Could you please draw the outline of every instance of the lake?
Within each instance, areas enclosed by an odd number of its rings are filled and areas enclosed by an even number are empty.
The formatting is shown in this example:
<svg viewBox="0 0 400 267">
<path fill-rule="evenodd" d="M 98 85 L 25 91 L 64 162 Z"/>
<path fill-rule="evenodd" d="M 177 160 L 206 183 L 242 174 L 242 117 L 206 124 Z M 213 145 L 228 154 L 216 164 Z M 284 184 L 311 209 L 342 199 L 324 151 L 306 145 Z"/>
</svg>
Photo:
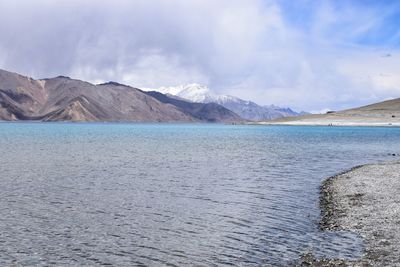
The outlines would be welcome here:
<svg viewBox="0 0 400 267">
<path fill-rule="evenodd" d="M 294 265 L 302 254 L 311 252 L 320 257 L 338 257 L 352 259 L 359 257 L 363 248 L 362 240 L 351 232 L 324 232 L 319 230 L 319 187 L 325 178 L 358 164 L 396 159 L 391 154 L 400 154 L 400 128 L 281 126 L 249 126 L 205 124 L 33 123 L 0 123 L 0 265 L 45 266 L 94 266 L 103 265 L 126 266 L 225 266 L 281 266 Z"/>
</svg>

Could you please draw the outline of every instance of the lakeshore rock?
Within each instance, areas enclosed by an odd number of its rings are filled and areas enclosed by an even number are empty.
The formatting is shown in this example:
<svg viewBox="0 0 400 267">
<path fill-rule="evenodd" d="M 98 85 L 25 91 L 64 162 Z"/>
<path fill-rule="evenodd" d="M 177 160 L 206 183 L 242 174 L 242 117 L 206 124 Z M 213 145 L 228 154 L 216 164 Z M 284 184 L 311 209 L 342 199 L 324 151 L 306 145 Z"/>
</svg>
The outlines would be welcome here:
<svg viewBox="0 0 400 267">
<path fill-rule="evenodd" d="M 340 262 L 340 265 L 333 264 L 322 265 L 317 261 L 313 261 L 308 256 L 308 262 L 314 263 L 309 266 L 400 266 L 400 162 L 374 164 L 355 167 L 349 171 L 330 178 L 325 181 L 321 189 L 321 194 L 320 203 L 322 214 L 320 225 L 323 230 L 348 230 L 356 232 L 363 238 L 365 246 L 365 252 L 363 256 L 359 261 L 346 263 Z"/>
</svg>

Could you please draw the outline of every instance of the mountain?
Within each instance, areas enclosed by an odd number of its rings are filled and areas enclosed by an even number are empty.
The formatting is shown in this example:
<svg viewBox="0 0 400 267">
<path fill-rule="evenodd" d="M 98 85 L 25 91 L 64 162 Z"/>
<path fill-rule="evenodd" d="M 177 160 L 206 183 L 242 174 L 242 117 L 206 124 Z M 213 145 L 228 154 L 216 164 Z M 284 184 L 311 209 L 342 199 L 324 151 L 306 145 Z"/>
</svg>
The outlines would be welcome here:
<svg viewBox="0 0 400 267">
<path fill-rule="evenodd" d="M 0 120 L 30 120 L 53 121 L 124 121 L 147 122 L 236 122 L 242 120 L 238 115 L 219 105 L 197 104 L 185 101 L 161 101 L 163 94 L 155 97 L 149 92 L 144 92 L 139 89 L 113 82 L 106 83 L 97 85 L 63 76 L 59 76 L 54 78 L 37 80 L 0 69 Z"/>
<path fill-rule="evenodd" d="M 334 126 L 338 125 L 355 126 L 400 126 L 400 98 L 399 98 L 350 109 L 334 112 L 336 111 L 330 111 L 325 114 L 317 114 L 288 118 L 283 118 L 267 122 L 259 122 L 263 124 L 274 124 L 297 125 L 327 125 Z"/>
<path fill-rule="evenodd" d="M 272 105 L 268 106 L 262 106 L 250 101 L 246 101 L 236 97 L 227 95 L 218 95 L 212 92 L 208 87 L 197 84 L 190 84 L 174 87 L 162 87 L 155 90 L 162 93 L 176 96 L 180 98 L 189 100 L 193 102 L 204 103 L 215 103 L 221 105 L 237 114 L 244 119 L 255 121 L 276 119 L 279 118 L 293 116 L 297 116 L 300 114 L 288 108 L 283 108 Z"/>
<path fill-rule="evenodd" d="M 203 103 L 189 102 L 176 98 L 165 95 L 159 92 L 154 91 L 150 91 L 145 93 L 153 97 L 159 101 L 166 104 L 170 104 L 174 106 L 178 107 L 185 111 L 192 116 L 194 116 L 202 120 L 213 122 L 217 121 L 218 119 L 223 121 L 230 122 L 238 121 L 242 120 L 241 118 L 230 110 L 222 106 L 215 103 Z"/>
<path fill-rule="evenodd" d="M 400 117 L 400 98 L 389 100 L 388 100 L 364 106 L 357 108 L 350 109 L 342 111 L 339 111 L 338 114 L 342 114 L 357 115 L 357 114 L 364 115 L 368 114 L 370 115 L 388 117 Z"/>
</svg>

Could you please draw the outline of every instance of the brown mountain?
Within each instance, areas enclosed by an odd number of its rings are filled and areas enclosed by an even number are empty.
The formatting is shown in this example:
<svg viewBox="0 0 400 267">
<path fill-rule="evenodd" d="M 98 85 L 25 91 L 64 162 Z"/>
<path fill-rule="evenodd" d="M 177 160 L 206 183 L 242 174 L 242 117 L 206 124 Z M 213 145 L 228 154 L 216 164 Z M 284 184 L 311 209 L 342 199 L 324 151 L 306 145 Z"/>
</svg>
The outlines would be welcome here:
<svg viewBox="0 0 400 267">
<path fill-rule="evenodd" d="M 186 111 L 188 114 L 201 120 L 205 120 L 211 122 L 221 121 L 225 121 L 229 122 L 238 121 L 238 119 L 232 120 L 232 113 L 236 115 L 236 114 L 221 105 L 213 103 L 201 103 L 189 102 L 179 98 L 160 93 L 155 91 L 145 92 L 146 94 L 151 96 L 161 102 L 166 104 L 170 104 L 179 108 Z"/>
<path fill-rule="evenodd" d="M 113 82 L 97 85 L 63 76 L 47 79 L 37 80 L 0 69 L 0 120 L 30 120 L 53 121 L 117 121 L 152 122 L 236 122 L 242 120 L 238 115 L 219 105 L 200 104 L 174 100 L 162 94 L 158 95 L 151 92 L 144 92 L 139 89 Z"/>
<path fill-rule="evenodd" d="M 331 111 L 326 114 L 315 114 L 289 118 L 285 118 L 264 122 L 259 122 L 262 124 L 273 124 L 296 125 L 322 125 L 341 126 L 339 125 L 348 126 L 400 126 L 400 98 L 398 98 L 355 108 L 335 112 Z"/>
</svg>

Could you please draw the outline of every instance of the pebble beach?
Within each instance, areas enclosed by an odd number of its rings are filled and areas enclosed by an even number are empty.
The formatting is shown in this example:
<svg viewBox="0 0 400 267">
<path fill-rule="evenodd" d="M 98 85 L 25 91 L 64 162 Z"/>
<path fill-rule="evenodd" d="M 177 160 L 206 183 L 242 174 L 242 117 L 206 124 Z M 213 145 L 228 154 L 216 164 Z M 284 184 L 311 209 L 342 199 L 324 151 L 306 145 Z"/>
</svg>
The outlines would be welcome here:
<svg viewBox="0 0 400 267">
<path fill-rule="evenodd" d="M 320 223 L 321 229 L 328 231 L 352 231 L 358 233 L 364 241 L 365 249 L 362 258 L 354 262 L 348 262 L 340 260 L 320 260 L 308 259 L 309 265 L 318 266 L 400 266 L 400 193 L 400 161 L 390 162 L 358 166 L 350 170 L 327 179 L 323 184 L 321 189 L 320 206 L 322 214 Z"/>
</svg>

